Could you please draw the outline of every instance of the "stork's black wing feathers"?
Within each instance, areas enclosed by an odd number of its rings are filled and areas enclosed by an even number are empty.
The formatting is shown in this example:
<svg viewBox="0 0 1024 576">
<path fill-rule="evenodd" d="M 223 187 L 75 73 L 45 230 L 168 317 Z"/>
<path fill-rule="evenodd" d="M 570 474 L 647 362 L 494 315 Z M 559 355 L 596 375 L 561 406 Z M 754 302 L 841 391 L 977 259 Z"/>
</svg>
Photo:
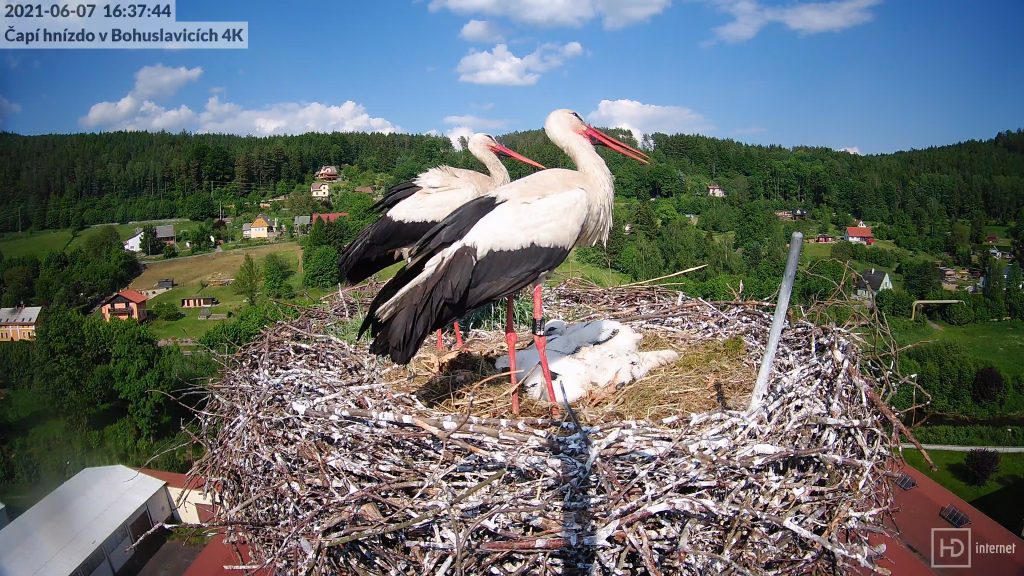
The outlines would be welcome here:
<svg viewBox="0 0 1024 576">
<path fill-rule="evenodd" d="M 373 274 L 401 260 L 403 256 L 395 253 L 403 248 L 412 246 L 421 236 L 433 228 L 437 222 L 412 222 L 396 221 L 388 216 L 384 216 L 368 226 L 347 246 L 339 257 L 339 277 L 344 279 L 348 284 L 355 284 L 364 280 Z"/>
<path fill-rule="evenodd" d="M 406 364 L 414 356 L 427 334 L 452 322 L 468 311 L 513 293 L 537 281 L 542 275 L 558 266 L 568 255 L 570 248 L 531 245 L 514 251 L 493 251 L 478 259 L 475 246 L 463 246 L 454 251 L 440 267 L 402 295 L 392 316 L 382 321 L 377 318 L 376 313 L 380 306 L 392 298 L 423 271 L 425 260 L 420 260 L 405 269 L 385 286 L 375 299 L 361 328 L 361 333 L 369 328 L 373 339 L 370 350 L 379 355 L 389 355 L 395 363 Z"/>
<path fill-rule="evenodd" d="M 450 213 L 447 217 L 423 235 L 412 249 L 411 254 L 412 260 L 428 259 L 450 245 L 464 237 L 477 222 L 503 202 L 498 200 L 492 196 L 482 196 L 469 201 Z"/>
<path fill-rule="evenodd" d="M 406 181 L 392 187 L 384 194 L 382 198 L 373 205 L 371 209 L 377 211 L 385 211 L 390 209 L 403 200 L 411 196 L 422 189 L 412 181 Z"/>
</svg>

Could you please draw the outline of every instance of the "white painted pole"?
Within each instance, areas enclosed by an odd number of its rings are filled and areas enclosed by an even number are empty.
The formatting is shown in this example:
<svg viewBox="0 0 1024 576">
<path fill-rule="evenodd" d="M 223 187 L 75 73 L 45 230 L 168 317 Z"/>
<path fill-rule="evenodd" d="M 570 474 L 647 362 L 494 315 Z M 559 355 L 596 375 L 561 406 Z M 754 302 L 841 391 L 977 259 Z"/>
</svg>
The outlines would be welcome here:
<svg viewBox="0 0 1024 576">
<path fill-rule="evenodd" d="M 771 370 L 784 323 L 799 261 L 799 255 L 802 247 L 803 235 L 800 231 L 794 231 L 791 237 L 790 248 L 782 284 L 780 288 L 777 305 L 771 327 L 766 351 L 761 364 L 751 399 L 749 410 L 753 411 L 761 402 L 766 391 Z"/>
</svg>

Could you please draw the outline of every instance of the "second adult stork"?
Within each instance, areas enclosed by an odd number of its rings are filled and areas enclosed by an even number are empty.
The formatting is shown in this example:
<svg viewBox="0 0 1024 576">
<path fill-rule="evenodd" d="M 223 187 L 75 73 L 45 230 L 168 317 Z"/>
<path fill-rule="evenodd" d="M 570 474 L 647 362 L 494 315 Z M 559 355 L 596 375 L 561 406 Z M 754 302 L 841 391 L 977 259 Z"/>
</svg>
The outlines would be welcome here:
<svg viewBox="0 0 1024 576">
<path fill-rule="evenodd" d="M 577 113 L 563 109 L 549 113 L 544 126 L 547 136 L 573 160 L 578 170 L 551 169 L 538 172 L 499 188 L 491 194 L 466 203 L 431 230 L 413 247 L 411 262 L 381 289 L 369 308 L 359 334 L 369 330 L 373 338 L 371 352 L 390 356 L 396 363 L 408 364 L 429 332 L 446 324 L 468 311 L 534 284 L 534 312 L 533 332 L 551 399 L 555 397 L 544 351 L 540 281 L 566 258 L 573 247 L 606 241 L 610 230 L 614 198 L 612 174 L 594 147 L 595 143 L 647 164 L 647 155 L 587 125 Z M 517 377 L 514 356 L 516 338 L 510 307 L 507 317 L 506 337 L 513 359 L 510 368 L 514 385 Z M 518 389 L 513 392 L 513 412 L 518 412 Z"/>
<path fill-rule="evenodd" d="M 505 147 L 489 134 L 475 133 L 467 141 L 467 148 L 487 169 L 487 175 L 472 170 L 447 166 L 435 167 L 420 174 L 414 180 L 393 186 L 373 208 L 386 211 L 379 219 L 364 229 L 344 250 L 339 258 L 339 276 L 351 285 L 361 282 L 375 273 L 403 259 L 411 247 L 429 230 L 462 205 L 510 182 L 509 172 L 499 159 L 498 153 L 540 169 L 544 166 Z M 460 329 L 456 321 L 454 329 L 459 347 L 462 343 Z M 438 349 L 442 348 L 440 327 L 438 333 Z"/>
</svg>

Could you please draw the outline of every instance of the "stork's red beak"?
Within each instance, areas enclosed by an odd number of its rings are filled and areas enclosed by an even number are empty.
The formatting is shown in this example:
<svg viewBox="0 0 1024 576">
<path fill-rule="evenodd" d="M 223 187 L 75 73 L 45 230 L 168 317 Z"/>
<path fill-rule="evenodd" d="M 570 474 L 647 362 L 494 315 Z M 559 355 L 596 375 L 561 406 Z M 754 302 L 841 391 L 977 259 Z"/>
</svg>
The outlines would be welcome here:
<svg viewBox="0 0 1024 576">
<path fill-rule="evenodd" d="M 642 163 L 647 164 L 650 162 L 650 157 L 644 153 L 620 141 L 615 139 L 592 127 L 588 126 L 584 132 L 585 135 L 589 137 L 592 143 L 605 146 L 619 153 L 637 160 Z"/>
<path fill-rule="evenodd" d="M 547 168 L 539 163 L 517 153 L 499 143 L 496 143 L 490 146 L 495 153 L 504 155 L 512 158 L 516 160 L 543 170 Z"/>
</svg>

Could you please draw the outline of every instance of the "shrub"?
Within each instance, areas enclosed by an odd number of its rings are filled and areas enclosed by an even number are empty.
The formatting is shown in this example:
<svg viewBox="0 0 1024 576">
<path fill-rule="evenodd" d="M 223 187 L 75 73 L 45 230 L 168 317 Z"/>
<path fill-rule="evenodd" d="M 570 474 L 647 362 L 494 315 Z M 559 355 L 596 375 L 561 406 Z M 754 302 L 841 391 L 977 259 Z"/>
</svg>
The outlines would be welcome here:
<svg viewBox="0 0 1024 576">
<path fill-rule="evenodd" d="M 991 403 L 996 402 L 1004 396 L 1006 389 L 1004 378 L 1000 372 L 995 367 L 984 367 L 977 371 L 973 382 L 972 391 L 972 397 L 976 402 L 983 403 Z"/>
<path fill-rule="evenodd" d="M 968 452 L 964 462 L 968 473 L 968 482 L 974 485 L 979 486 L 985 484 L 998 469 L 1000 460 L 1000 454 L 994 450 L 988 449 L 973 449 Z"/>
</svg>

